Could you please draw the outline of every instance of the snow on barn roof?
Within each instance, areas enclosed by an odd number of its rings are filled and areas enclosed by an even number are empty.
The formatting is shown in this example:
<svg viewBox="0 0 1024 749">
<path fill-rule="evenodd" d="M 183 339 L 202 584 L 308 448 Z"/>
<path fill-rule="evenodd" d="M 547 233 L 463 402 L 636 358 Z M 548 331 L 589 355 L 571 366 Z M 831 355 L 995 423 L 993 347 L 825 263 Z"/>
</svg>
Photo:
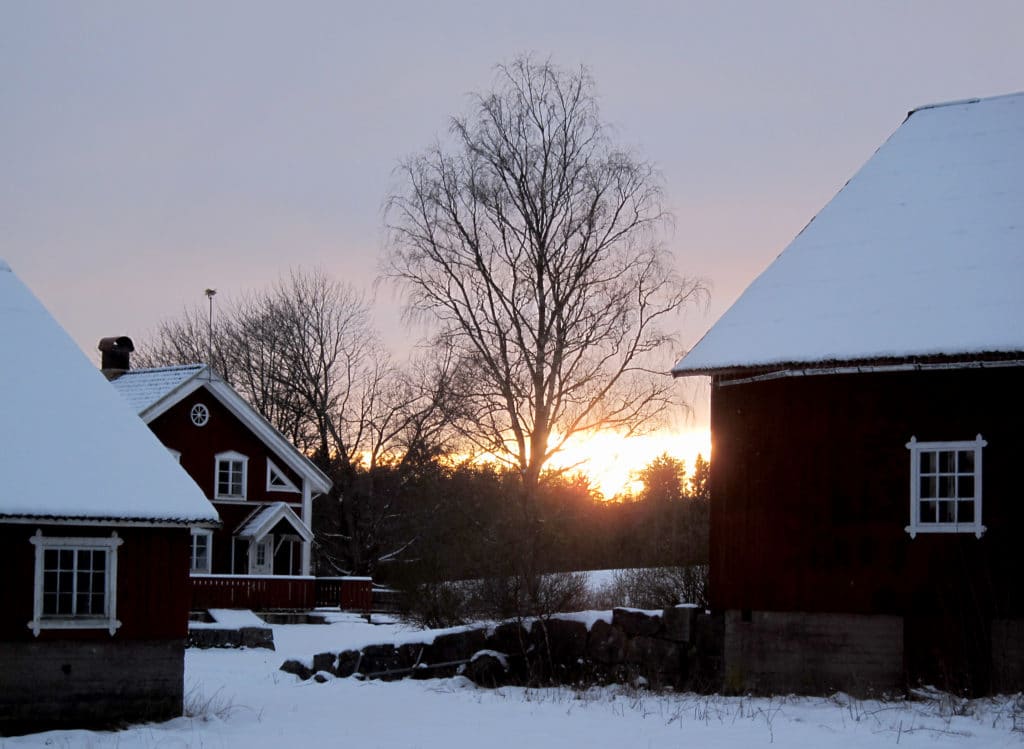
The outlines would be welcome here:
<svg viewBox="0 0 1024 749">
<path fill-rule="evenodd" d="M 1009 354 L 1024 352 L 1024 93 L 923 107 L 913 111 L 875 154 L 751 285 L 709 331 L 672 369 L 675 376 L 784 365 Z"/>
<path fill-rule="evenodd" d="M 0 433 L 0 473 L 4 478 L 4 490 L 0 495 L 0 522 L 44 522 L 67 521 L 92 523 L 160 525 L 215 524 L 218 514 L 191 478 L 177 464 L 144 423 L 133 412 L 4 261 L 0 260 Z"/>
</svg>

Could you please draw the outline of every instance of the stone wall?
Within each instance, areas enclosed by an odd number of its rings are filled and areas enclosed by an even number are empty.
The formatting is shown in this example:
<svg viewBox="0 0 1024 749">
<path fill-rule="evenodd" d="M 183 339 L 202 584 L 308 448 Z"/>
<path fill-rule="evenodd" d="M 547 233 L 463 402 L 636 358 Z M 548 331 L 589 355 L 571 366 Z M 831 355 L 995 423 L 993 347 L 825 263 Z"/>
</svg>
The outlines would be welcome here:
<svg viewBox="0 0 1024 749">
<path fill-rule="evenodd" d="M 904 688 L 903 647 L 903 618 L 896 616 L 753 611 L 746 616 L 732 609 L 724 616 L 724 690 L 728 692 L 828 694 L 837 691 L 861 695 L 900 691 Z"/>
<path fill-rule="evenodd" d="M 573 615 L 523 622 L 510 621 L 489 628 L 466 628 L 436 636 L 432 641 L 398 645 L 382 644 L 336 653 L 319 653 L 306 662 L 289 660 L 281 668 L 304 679 L 358 676 L 383 679 L 440 677 L 462 673 L 483 686 L 510 684 L 645 682 L 654 686 L 707 690 L 721 684 L 721 620 L 691 607 L 678 607 L 655 612 L 621 609 L 595 616 Z"/>
<path fill-rule="evenodd" d="M 0 736 L 62 727 L 108 727 L 131 722 L 165 720 L 182 715 L 183 694 L 184 640 L 144 641 L 98 639 L 94 640 L 61 640 L 0 643 Z"/>
</svg>

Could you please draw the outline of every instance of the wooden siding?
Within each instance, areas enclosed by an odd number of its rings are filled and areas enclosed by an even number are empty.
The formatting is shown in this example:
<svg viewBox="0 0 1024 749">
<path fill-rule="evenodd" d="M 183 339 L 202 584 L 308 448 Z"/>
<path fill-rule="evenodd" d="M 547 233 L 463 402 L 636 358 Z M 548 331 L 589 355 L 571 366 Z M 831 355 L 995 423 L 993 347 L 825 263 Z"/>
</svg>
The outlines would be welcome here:
<svg viewBox="0 0 1024 749">
<path fill-rule="evenodd" d="M 302 493 L 275 491 L 266 491 L 267 457 L 301 490 L 302 480 L 250 430 L 204 388 L 200 388 L 152 421 L 149 426 L 165 446 L 181 452 L 181 464 L 209 498 L 215 497 L 215 455 L 225 452 L 235 451 L 248 457 L 246 501 L 251 503 L 283 501 L 293 505 L 296 512 L 301 512 Z M 210 418 L 205 426 L 197 427 L 190 421 L 191 406 L 201 402 L 209 408 Z"/>
<path fill-rule="evenodd" d="M 991 369 L 796 377 L 736 385 L 714 384 L 712 395 L 711 553 L 710 590 L 712 606 L 717 609 L 900 615 L 907 619 L 905 641 L 908 663 L 943 660 L 937 668 L 955 672 L 988 647 L 991 618 L 1024 619 L 1024 591 L 1018 580 L 1024 568 L 1024 510 L 1017 468 L 1024 453 L 1024 368 L 999 368 Z M 969 534 L 920 534 L 912 540 L 904 530 L 909 522 L 910 457 L 905 445 L 913 435 L 920 441 L 970 440 L 980 433 L 988 443 L 983 455 L 983 521 L 988 530 L 981 539 Z M 961 641 L 955 649 L 945 647 L 952 638 Z"/>
<path fill-rule="evenodd" d="M 186 637 L 190 591 L 188 579 L 190 531 L 183 528 L 165 529 L 25 525 L 0 525 L 0 564 L 5 571 L 4 603 L 0 617 L 0 641 L 101 640 L 182 640 Z M 108 536 L 115 530 L 124 542 L 118 549 L 117 618 L 123 623 L 112 637 L 106 629 L 72 630 L 64 629 L 42 630 L 36 639 L 27 625 L 33 617 L 35 548 L 29 541 L 39 528 L 46 537 L 65 537 Z"/>
</svg>

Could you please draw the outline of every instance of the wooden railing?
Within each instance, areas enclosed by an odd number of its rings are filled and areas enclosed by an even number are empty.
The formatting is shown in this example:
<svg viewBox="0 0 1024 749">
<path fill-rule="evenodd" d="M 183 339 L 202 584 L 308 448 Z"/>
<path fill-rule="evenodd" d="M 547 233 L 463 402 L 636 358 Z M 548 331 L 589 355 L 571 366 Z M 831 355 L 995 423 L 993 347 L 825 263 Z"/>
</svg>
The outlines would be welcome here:
<svg viewBox="0 0 1024 749">
<path fill-rule="evenodd" d="M 316 578 L 316 606 L 340 606 L 340 609 L 367 612 L 373 610 L 373 592 L 372 577 L 322 577 Z"/>
<path fill-rule="evenodd" d="M 213 608 L 240 608 L 260 610 L 288 609 L 309 610 L 317 604 L 317 578 L 301 576 L 249 576 L 227 575 L 195 575 L 191 575 L 192 611 Z M 332 605 L 338 605 L 337 598 Z"/>
</svg>

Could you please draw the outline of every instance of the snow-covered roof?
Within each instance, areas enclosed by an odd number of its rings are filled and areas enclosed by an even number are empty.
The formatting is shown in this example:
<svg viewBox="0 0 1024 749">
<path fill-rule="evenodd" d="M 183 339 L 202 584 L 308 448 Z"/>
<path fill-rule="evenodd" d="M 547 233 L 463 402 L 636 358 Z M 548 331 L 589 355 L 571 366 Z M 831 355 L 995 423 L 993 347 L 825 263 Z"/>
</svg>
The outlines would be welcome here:
<svg viewBox="0 0 1024 749">
<path fill-rule="evenodd" d="M 200 489 L 138 417 L 110 387 L 107 381 L 4 261 L 0 260 L 0 419 L 0 474 L 5 488 L 0 493 L 0 522 L 84 521 L 117 524 L 127 521 L 143 524 L 212 524 L 218 521 L 217 513 Z"/>
<path fill-rule="evenodd" d="M 251 514 L 236 532 L 237 536 L 257 542 L 266 536 L 280 521 L 284 520 L 295 529 L 296 533 L 302 537 L 307 543 L 312 542 L 314 537 L 312 532 L 302 521 L 294 511 L 285 502 L 276 502 L 259 508 Z"/>
<path fill-rule="evenodd" d="M 302 478 L 310 480 L 311 492 L 323 494 L 331 490 L 332 481 L 268 422 L 213 370 L 205 364 L 190 364 L 177 366 L 130 370 L 120 376 L 112 382 L 115 389 L 146 423 L 151 422 L 197 389 L 204 387 L 237 418 L 257 435 L 269 449 Z"/>
<path fill-rule="evenodd" d="M 1016 354 L 1024 351 L 1024 92 L 1005 96 L 935 105 L 914 110 L 877 152 L 749 287 L 711 329 L 672 369 L 676 376 L 780 365 Z"/>
<path fill-rule="evenodd" d="M 200 364 L 185 365 L 135 370 L 126 372 L 113 381 L 114 387 L 137 413 L 141 413 L 155 404 L 171 392 L 196 376 L 204 367 Z"/>
</svg>

